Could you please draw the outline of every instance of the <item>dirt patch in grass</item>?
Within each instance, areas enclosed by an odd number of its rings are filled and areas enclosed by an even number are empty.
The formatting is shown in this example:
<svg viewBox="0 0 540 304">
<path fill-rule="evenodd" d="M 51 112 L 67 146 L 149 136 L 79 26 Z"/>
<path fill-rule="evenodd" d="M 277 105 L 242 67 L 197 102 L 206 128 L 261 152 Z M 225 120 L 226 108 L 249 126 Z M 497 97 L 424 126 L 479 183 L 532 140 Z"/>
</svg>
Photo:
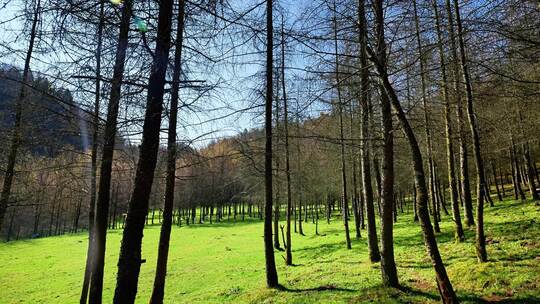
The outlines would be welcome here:
<svg viewBox="0 0 540 304">
<path fill-rule="evenodd" d="M 412 288 L 413 287 L 415 289 L 427 292 L 431 290 L 432 289 L 432 285 L 427 281 L 422 279 L 416 278 L 412 279 L 410 279 L 408 280 Z"/>
<path fill-rule="evenodd" d="M 520 244 L 520 246 L 525 247 L 529 249 L 533 249 L 538 248 L 540 247 L 540 243 L 534 241 L 528 240 L 530 241 L 522 241 Z"/>
<path fill-rule="evenodd" d="M 503 302 L 510 299 L 512 297 L 497 295 L 491 295 L 487 296 L 484 296 L 480 298 L 487 303 L 496 303 Z"/>
</svg>

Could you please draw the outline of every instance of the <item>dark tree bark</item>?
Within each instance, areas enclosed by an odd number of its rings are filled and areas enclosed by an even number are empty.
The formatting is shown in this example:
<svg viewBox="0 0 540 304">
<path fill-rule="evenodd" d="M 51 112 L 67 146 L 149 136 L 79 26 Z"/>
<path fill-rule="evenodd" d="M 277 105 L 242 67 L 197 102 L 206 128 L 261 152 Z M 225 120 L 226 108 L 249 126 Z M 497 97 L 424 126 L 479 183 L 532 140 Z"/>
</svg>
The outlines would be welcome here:
<svg viewBox="0 0 540 304">
<path fill-rule="evenodd" d="M 34 219 L 32 237 L 37 236 L 39 232 L 40 222 L 41 217 L 42 213 L 42 209 L 41 207 L 43 196 L 43 190 L 40 190 L 37 195 L 38 196 L 36 202 L 36 204 L 34 208 Z"/>
<path fill-rule="evenodd" d="M 272 239 L 272 202 L 273 198 L 272 191 L 272 113 L 273 79 L 273 0 L 266 0 L 266 31 L 267 35 L 266 56 L 266 85 L 265 108 L 265 136 L 266 140 L 265 147 L 265 199 L 264 236 L 265 259 L 266 267 L 266 283 L 269 288 L 277 288 L 279 284 L 275 261 Z"/>
<path fill-rule="evenodd" d="M 525 195 L 521 186 L 522 180 L 521 176 L 519 172 L 519 168 L 517 156 L 517 153 L 513 137 L 511 134 L 511 144 L 510 155 L 513 171 L 512 175 L 513 175 L 514 188 L 515 198 L 517 200 L 519 194 L 519 198 L 523 201 L 527 199 L 526 198 Z"/>
<path fill-rule="evenodd" d="M 103 277 L 106 243 L 107 221 L 110 197 L 110 189 L 114 148 L 117 129 L 117 122 L 121 89 L 124 71 L 125 60 L 128 43 L 128 35 L 132 10 L 132 4 L 130 0 L 126 0 L 122 9 L 119 34 L 112 80 L 111 84 L 109 101 L 104 133 L 104 140 L 100 172 L 99 189 L 96 204 L 94 228 L 94 247 L 92 251 L 93 258 L 90 282 L 89 303 L 96 304 L 102 302 Z"/>
<path fill-rule="evenodd" d="M 477 120 L 476 117 L 473 106 L 473 99 L 471 82 L 468 67 L 468 63 L 466 58 L 464 41 L 463 36 L 463 31 L 458 0 L 454 0 L 454 5 L 460 54 L 460 63 L 464 82 L 466 87 L 467 107 L 467 111 L 470 129 L 473 142 L 473 152 L 475 159 L 477 178 L 477 199 L 476 222 L 476 250 L 478 261 L 483 262 L 487 261 L 487 254 L 485 242 L 485 238 L 483 224 L 483 215 L 485 187 L 485 173 L 481 151 Z"/>
<path fill-rule="evenodd" d="M 159 138 L 164 90 L 171 38 L 171 31 L 173 0 L 164 0 L 160 2 L 157 28 L 156 45 L 148 85 L 147 103 L 139 158 L 132 195 L 129 203 L 128 212 L 121 245 L 118 266 L 117 281 L 114 298 L 114 304 L 134 303 L 137 290 L 137 286 L 141 263 L 141 249 L 145 217 L 148 211 L 148 206 L 155 170 L 159 145 Z"/>
<path fill-rule="evenodd" d="M 381 188 L 381 271 L 383 284 L 388 286 L 399 287 L 396 265 L 395 264 L 393 242 L 393 222 L 394 184 L 393 133 L 391 106 L 387 93 L 383 87 L 383 83 L 380 83 L 381 94 L 381 109 L 383 132 L 383 138 L 384 144 L 383 148 Z M 373 56 L 377 63 L 377 69 L 382 79 L 386 73 L 386 45 L 384 35 L 384 23 L 383 0 L 378 0 L 374 2 L 376 48 L 377 46 L 376 54 Z"/>
<path fill-rule="evenodd" d="M 352 168 L 352 206 L 355 223 L 355 234 L 356 239 L 360 239 L 361 235 L 360 228 L 361 220 L 359 208 L 358 180 L 357 179 L 357 154 L 356 143 L 351 143 L 350 152 L 351 156 Z M 354 135 L 353 133 L 354 127 L 354 118 L 353 111 L 354 113 L 354 108 L 351 101 L 350 106 L 350 116 L 349 114 L 350 122 L 350 128 L 349 137 L 352 139 Z"/>
<path fill-rule="evenodd" d="M 117 182 L 115 187 L 113 199 L 113 204 L 111 220 L 111 229 L 116 229 L 117 213 L 119 198 L 120 191 L 119 189 L 120 185 L 119 182 Z"/>
<path fill-rule="evenodd" d="M 29 43 L 25 59 L 25 63 L 19 93 L 15 107 L 15 115 L 14 124 L 12 129 L 11 140 L 7 157 L 2 190 L 0 197 L 0 230 L 1 230 L 3 222 L 9 202 L 17 158 L 18 151 L 21 145 L 23 112 L 24 105 L 27 94 L 27 84 L 30 80 L 30 64 L 33 53 L 35 41 L 37 34 L 37 28 L 39 21 L 39 16 L 41 8 L 41 1 L 38 0 L 34 9 Z"/>
<path fill-rule="evenodd" d="M 283 251 L 280 244 L 279 237 L 279 227 L 280 211 L 280 207 L 279 207 L 281 199 L 280 196 L 280 187 L 279 182 L 277 186 L 276 184 L 276 195 L 274 203 L 273 220 L 273 245 L 276 250 Z M 280 166 L 276 165 L 276 172 L 279 172 L 279 167 Z"/>
<path fill-rule="evenodd" d="M 418 222 L 419 218 L 418 219 L 417 207 L 418 203 L 417 196 L 417 188 L 414 183 L 413 188 L 413 208 L 414 216 L 413 220 L 414 222 Z"/>
<path fill-rule="evenodd" d="M 428 166 L 428 173 L 429 195 L 433 208 L 433 221 L 435 232 L 440 232 L 440 228 L 438 222 L 438 215 L 436 206 L 435 185 L 434 178 L 435 174 L 434 169 L 434 164 L 432 154 L 432 143 L 430 121 L 428 117 L 428 108 L 426 86 L 426 73 L 422 42 L 421 40 L 419 23 L 417 9 L 416 0 L 413 0 L 413 8 L 415 24 L 415 33 L 420 60 L 419 59 L 420 67 L 422 99 L 422 103 L 424 110 L 423 112 L 424 116 L 424 129 L 426 137 L 426 147 Z"/>
<path fill-rule="evenodd" d="M 367 23 L 365 15 L 365 0 L 358 0 L 358 26 L 360 57 L 360 94 L 361 122 L 360 135 L 361 141 L 360 158 L 362 185 L 362 193 L 366 207 L 367 229 L 367 238 L 370 261 L 375 262 L 380 261 L 380 254 L 378 244 L 376 223 L 374 205 L 372 182 L 371 178 L 370 147 L 368 143 L 369 129 L 370 106 L 368 99 L 369 81 L 367 55 Z"/>
<path fill-rule="evenodd" d="M 436 195 L 438 202 L 438 220 L 441 221 L 441 217 L 440 212 L 441 206 L 444 213 L 445 215 L 449 215 L 449 213 L 446 207 L 446 205 L 444 189 L 441 185 L 440 179 L 436 176 L 435 177 L 435 183 Z M 435 171 L 436 173 L 437 169 L 435 166 Z"/>
<path fill-rule="evenodd" d="M 490 181 L 486 175 L 485 171 L 484 173 L 486 180 L 485 184 L 484 185 L 484 194 L 485 202 L 486 200 L 489 204 L 491 208 L 492 207 L 494 206 L 494 203 L 492 199 L 491 198 L 490 188 L 491 186 Z"/>
<path fill-rule="evenodd" d="M 385 69 L 381 66 L 377 59 L 374 59 L 379 74 L 394 108 L 397 113 L 401 126 L 408 140 L 411 150 L 415 175 L 415 182 L 417 186 L 418 196 L 417 198 L 418 202 L 417 211 L 422 227 L 424 240 L 427 252 L 431 259 L 436 275 L 437 282 L 439 290 L 443 303 L 459 303 L 449 279 L 437 246 L 437 243 L 429 217 L 428 204 L 428 194 L 423 167 L 422 157 L 417 140 L 394 91 L 389 81 Z"/>
<path fill-rule="evenodd" d="M 337 107 L 339 119 L 340 153 L 341 169 L 341 184 L 342 190 L 341 201 L 341 205 L 345 236 L 346 245 L 347 249 L 351 249 L 351 244 L 348 221 L 348 192 L 347 185 L 346 162 L 345 150 L 344 135 L 343 110 L 343 104 L 341 96 L 341 88 L 340 77 L 338 49 L 338 39 L 337 32 L 338 34 L 336 11 L 336 5 L 334 0 L 333 5 L 333 16 L 332 18 L 334 35 L 335 67 L 335 77 L 337 96 Z"/>
<path fill-rule="evenodd" d="M 458 195 L 458 187 L 455 178 L 454 148 L 453 143 L 453 133 L 451 121 L 451 108 L 450 104 L 445 55 L 443 45 L 443 40 L 441 28 L 437 1 L 433 0 L 432 3 L 435 15 L 435 20 L 438 42 L 439 61 L 440 61 L 442 81 L 441 84 L 443 97 L 445 104 L 445 124 L 446 146 L 447 166 L 448 170 L 447 174 L 450 191 L 450 196 L 452 208 L 452 213 L 455 226 L 455 239 L 462 242 L 465 238 L 461 220 L 460 209 Z"/>
<path fill-rule="evenodd" d="M 275 180 L 275 198 L 273 202 L 273 245 L 275 250 L 283 251 L 280 245 L 279 236 L 280 205 L 281 201 L 281 184 L 279 176 L 281 170 L 280 165 L 281 165 L 281 161 L 279 153 L 279 149 L 281 140 L 280 119 L 280 109 L 279 91 L 281 87 L 280 84 L 281 82 L 279 78 L 281 74 L 277 74 L 276 76 L 277 86 L 276 84 L 275 105 L 275 140 L 274 142 L 275 148 L 273 151 L 273 158 L 275 165 L 275 173 L 277 178 Z"/>
<path fill-rule="evenodd" d="M 505 173 L 504 175 L 503 170 L 500 165 L 499 167 L 498 174 L 500 177 L 500 184 L 503 198 L 506 197 L 506 190 L 504 186 L 505 182 L 504 179 Z"/>
<path fill-rule="evenodd" d="M 372 149 L 373 152 L 374 150 L 374 154 L 372 158 L 373 162 L 373 170 L 375 174 L 375 181 L 377 197 L 377 208 L 379 216 L 381 215 L 381 195 L 382 191 L 381 178 L 381 166 L 379 160 L 379 153 L 378 149 Z M 372 132 L 375 131 L 374 126 L 373 116 L 373 111 L 371 108 L 370 116 L 371 124 L 371 128 Z"/>
<path fill-rule="evenodd" d="M 499 201 L 503 201 L 503 199 L 500 190 L 499 183 L 497 179 L 497 173 L 495 165 L 493 161 L 491 161 L 492 172 L 494 181 L 496 188 L 497 196 Z"/>
<path fill-rule="evenodd" d="M 536 162 L 534 159 L 535 158 L 531 156 L 531 160 L 533 169 L 534 170 L 534 174 L 538 183 L 540 183 L 540 178 L 539 171 L 537 167 Z M 503 196 L 504 194 L 504 187 L 502 183 L 501 183 L 503 190 Z"/>
<path fill-rule="evenodd" d="M 466 225 L 470 227 L 475 225 L 472 207 L 472 199 L 471 195 L 468 162 L 468 158 L 465 132 L 464 127 L 464 121 L 462 108 L 461 89 L 459 78 L 459 64 L 456 43 L 456 37 L 454 29 L 454 20 L 450 0 L 446 0 L 446 7 L 448 22 L 448 29 L 450 36 L 450 48 L 453 62 L 452 66 L 454 90 L 454 96 L 456 100 L 456 112 L 458 128 L 458 134 L 460 150 L 460 165 L 461 187 L 461 197 L 463 201 Z"/>
<path fill-rule="evenodd" d="M 511 167 L 511 178 L 513 189 L 514 199 L 517 200 L 519 199 L 518 195 L 518 191 L 519 185 L 517 182 L 516 177 L 514 161 L 515 162 L 514 158 L 513 147 L 512 145 L 509 149 L 509 156 Z"/>
<path fill-rule="evenodd" d="M 526 168 L 528 179 L 529 192 L 530 192 L 532 200 L 539 200 L 540 198 L 538 193 L 536 189 L 535 175 L 535 171 L 533 167 L 531 159 L 529 146 L 528 142 L 526 142 L 522 145 L 523 153 L 523 158 L 524 164 Z"/>
<path fill-rule="evenodd" d="M 285 259 L 286 265 L 293 265 L 292 253 L 291 226 L 292 204 L 291 182 L 290 165 L 289 137 L 288 128 L 288 103 L 286 90 L 285 73 L 285 46 L 284 21 L 282 18 L 281 31 L 281 80 L 283 100 L 284 122 L 285 155 L 285 170 L 286 176 L 287 198 L 286 223 L 286 257 Z M 318 210 L 317 212 L 317 220 L 318 218 Z"/>
<path fill-rule="evenodd" d="M 163 217 L 163 222 L 161 228 L 155 277 L 153 289 L 150 301 L 151 304 L 159 304 L 163 303 L 166 276 L 170 237 L 172 222 L 172 214 L 174 206 L 177 148 L 176 140 L 177 134 L 176 130 L 177 124 L 179 93 L 179 87 L 182 68 L 181 65 L 183 40 L 185 20 L 185 0 L 178 0 L 178 9 L 173 72 L 168 131 L 167 154 L 167 169 L 165 195 Z"/>
<path fill-rule="evenodd" d="M 429 217 L 428 204 L 428 193 L 424 173 L 422 157 L 419 146 L 414 133 L 407 119 L 394 90 L 388 79 L 385 60 L 380 61 L 381 45 L 384 44 L 383 18 L 382 1 L 378 0 L 375 6 L 375 19 L 378 27 L 377 34 L 377 53 L 371 52 L 371 58 L 375 65 L 380 79 L 388 97 L 397 115 L 403 130 L 408 140 L 410 146 L 418 195 L 418 212 L 422 227 L 425 245 L 435 270 L 439 292 L 444 303 L 457 303 L 458 301 L 455 293 L 448 277 L 437 246 L 437 243 Z"/>
</svg>

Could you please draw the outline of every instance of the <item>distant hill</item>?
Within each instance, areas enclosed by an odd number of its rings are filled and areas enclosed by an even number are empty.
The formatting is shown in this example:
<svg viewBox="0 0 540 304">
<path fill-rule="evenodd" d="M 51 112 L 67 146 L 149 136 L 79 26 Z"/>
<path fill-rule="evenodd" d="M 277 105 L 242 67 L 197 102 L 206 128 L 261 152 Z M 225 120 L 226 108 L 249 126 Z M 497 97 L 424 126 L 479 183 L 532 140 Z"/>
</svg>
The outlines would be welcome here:
<svg viewBox="0 0 540 304">
<path fill-rule="evenodd" d="M 78 150 L 83 150 L 85 145 L 90 144 L 91 136 L 86 139 L 82 135 L 92 133 L 84 131 L 88 118 L 73 101 L 70 91 L 65 89 L 54 88 L 46 78 L 38 76 L 31 75 L 29 94 L 24 101 L 23 122 L 24 131 L 23 146 L 33 153 L 41 155 L 54 156 L 64 147 L 69 145 Z M 3 142 L 7 140 L 14 123 L 16 102 L 21 87 L 22 73 L 20 69 L 5 64 L 0 66 L 0 128 L 0 132 Z"/>
</svg>

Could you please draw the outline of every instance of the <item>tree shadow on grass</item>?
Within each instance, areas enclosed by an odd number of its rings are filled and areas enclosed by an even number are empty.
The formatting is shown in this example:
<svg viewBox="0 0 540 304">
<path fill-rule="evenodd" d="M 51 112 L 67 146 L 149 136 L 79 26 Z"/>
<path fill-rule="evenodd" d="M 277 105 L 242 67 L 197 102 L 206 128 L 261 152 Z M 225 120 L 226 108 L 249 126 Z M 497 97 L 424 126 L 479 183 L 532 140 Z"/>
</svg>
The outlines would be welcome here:
<svg viewBox="0 0 540 304">
<path fill-rule="evenodd" d="M 527 296 L 520 298 L 507 298 L 495 296 L 484 296 L 480 297 L 474 294 L 461 292 L 458 291 L 457 294 L 458 299 L 463 302 L 478 303 L 486 304 L 491 303 L 501 303 L 514 304 L 522 303 L 527 304 L 540 303 L 540 298 L 533 296 Z M 439 301 L 441 297 L 437 294 L 428 292 L 413 288 L 409 286 L 399 286 L 398 290 L 411 295 L 420 296 L 429 299 Z"/>
<path fill-rule="evenodd" d="M 539 303 L 540 299 L 533 297 L 529 297 L 518 299 L 509 299 L 494 297 L 485 298 L 472 294 L 468 293 L 458 292 L 457 295 L 458 298 L 461 302 L 478 303 Z M 441 299 L 439 294 L 429 292 L 403 285 L 397 288 L 399 290 L 404 293 L 411 295 L 422 297 L 428 299 L 438 301 Z M 408 304 L 408 301 L 403 302 Z"/>
<path fill-rule="evenodd" d="M 311 292 L 337 292 L 356 293 L 355 299 L 359 301 L 368 299 L 372 301 L 384 303 L 390 298 L 396 300 L 400 303 L 411 303 L 418 300 L 419 297 L 429 301 L 440 301 L 440 297 L 439 293 L 426 291 L 406 285 L 402 285 L 397 288 L 386 287 L 382 285 L 378 285 L 366 288 L 358 289 L 344 288 L 331 284 L 308 288 L 290 288 L 279 284 L 278 290 L 284 292 L 296 293 Z M 489 304 L 490 303 L 503 303 L 512 304 L 523 303 L 527 304 L 540 303 L 540 298 L 533 296 L 527 296 L 519 298 L 507 298 L 495 296 L 484 296 L 480 297 L 477 295 L 469 293 L 458 292 L 458 298 L 461 302 Z"/>
<path fill-rule="evenodd" d="M 401 285 L 396 289 L 402 292 L 407 294 L 421 296 L 430 299 L 435 300 L 439 300 L 440 298 L 438 295 L 410 287 L 410 286 Z"/>
<path fill-rule="evenodd" d="M 359 290 L 338 287 L 334 285 L 324 285 L 312 288 L 304 288 L 294 289 L 286 287 L 287 286 L 280 285 L 279 289 L 280 291 L 297 293 L 298 292 L 302 292 L 323 291 L 330 291 L 351 292 L 356 292 Z"/>
<path fill-rule="evenodd" d="M 527 297 L 516 299 L 512 299 L 492 300 L 490 301 L 482 299 L 480 303 L 493 303 L 520 304 L 536 304 L 540 303 L 540 298 L 531 296 L 528 297 Z"/>
<path fill-rule="evenodd" d="M 530 229 L 540 225 L 536 219 L 525 219 L 523 220 L 516 220 L 500 223 L 486 223 L 484 228 L 488 230 L 488 236 L 486 237 L 495 239 L 498 243 L 500 237 L 505 237 L 501 242 L 509 242 L 527 239 L 537 239 L 540 235 L 540 229 Z M 410 234 L 412 235 L 400 236 L 394 236 L 394 245 L 397 246 L 411 247 L 424 245 L 420 234 Z M 437 242 L 441 244 L 451 243 L 455 242 L 454 234 L 454 230 L 446 230 L 436 234 Z M 466 231 L 467 237 L 464 243 L 474 243 L 474 231 Z"/>
</svg>

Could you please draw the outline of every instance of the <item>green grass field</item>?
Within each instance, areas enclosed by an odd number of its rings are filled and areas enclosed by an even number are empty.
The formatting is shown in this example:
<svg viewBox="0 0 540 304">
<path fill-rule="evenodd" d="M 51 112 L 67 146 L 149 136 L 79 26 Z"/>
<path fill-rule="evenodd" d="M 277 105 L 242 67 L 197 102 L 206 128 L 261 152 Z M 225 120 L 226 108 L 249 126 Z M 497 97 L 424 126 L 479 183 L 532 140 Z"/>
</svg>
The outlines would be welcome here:
<svg viewBox="0 0 540 304">
<path fill-rule="evenodd" d="M 433 270 L 425 252 L 419 226 L 411 221 L 411 215 L 401 215 L 395 227 L 395 248 L 399 279 L 404 288 L 400 290 L 381 287 L 379 265 L 369 263 L 365 238 L 354 240 L 352 251 L 345 248 L 342 225 L 337 216 L 329 226 L 324 221 L 319 224 L 320 236 L 314 235 L 315 227 L 312 223 L 305 224 L 305 236 L 293 234 L 293 255 L 295 266 L 286 268 L 281 252 L 276 252 L 279 278 L 285 289 L 278 291 L 265 289 L 262 222 L 245 222 L 195 225 L 173 229 L 171 241 L 165 303 L 364 303 L 437 303 L 438 299 Z M 474 231 L 468 229 L 466 242 L 458 244 L 453 241 L 453 227 L 450 217 L 443 216 L 442 233 L 438 235 L 439 245 L 452 282 L 462 302 L 540 303 L 540 206 L 530 202 L 505 201 L 492 208 L 486 207 L 485 226 L 488 242 L 489 263 L 477 264 L 474 249 Z M 0 244 L 0 303 L 78 303 L 87 247 L 87 234 L 81 234 L 13 242 Z M 159 225 L 145 229 L 143 256 L 147 261 L 141 268 L 137 303 L 147 303 L 151 292 L 159 235 Z M 114 292 L 116 265 L 121 236 L 121 230 L 108 233 L 104 294 L 104 303 L 110 303 Z"/>
</svg>

